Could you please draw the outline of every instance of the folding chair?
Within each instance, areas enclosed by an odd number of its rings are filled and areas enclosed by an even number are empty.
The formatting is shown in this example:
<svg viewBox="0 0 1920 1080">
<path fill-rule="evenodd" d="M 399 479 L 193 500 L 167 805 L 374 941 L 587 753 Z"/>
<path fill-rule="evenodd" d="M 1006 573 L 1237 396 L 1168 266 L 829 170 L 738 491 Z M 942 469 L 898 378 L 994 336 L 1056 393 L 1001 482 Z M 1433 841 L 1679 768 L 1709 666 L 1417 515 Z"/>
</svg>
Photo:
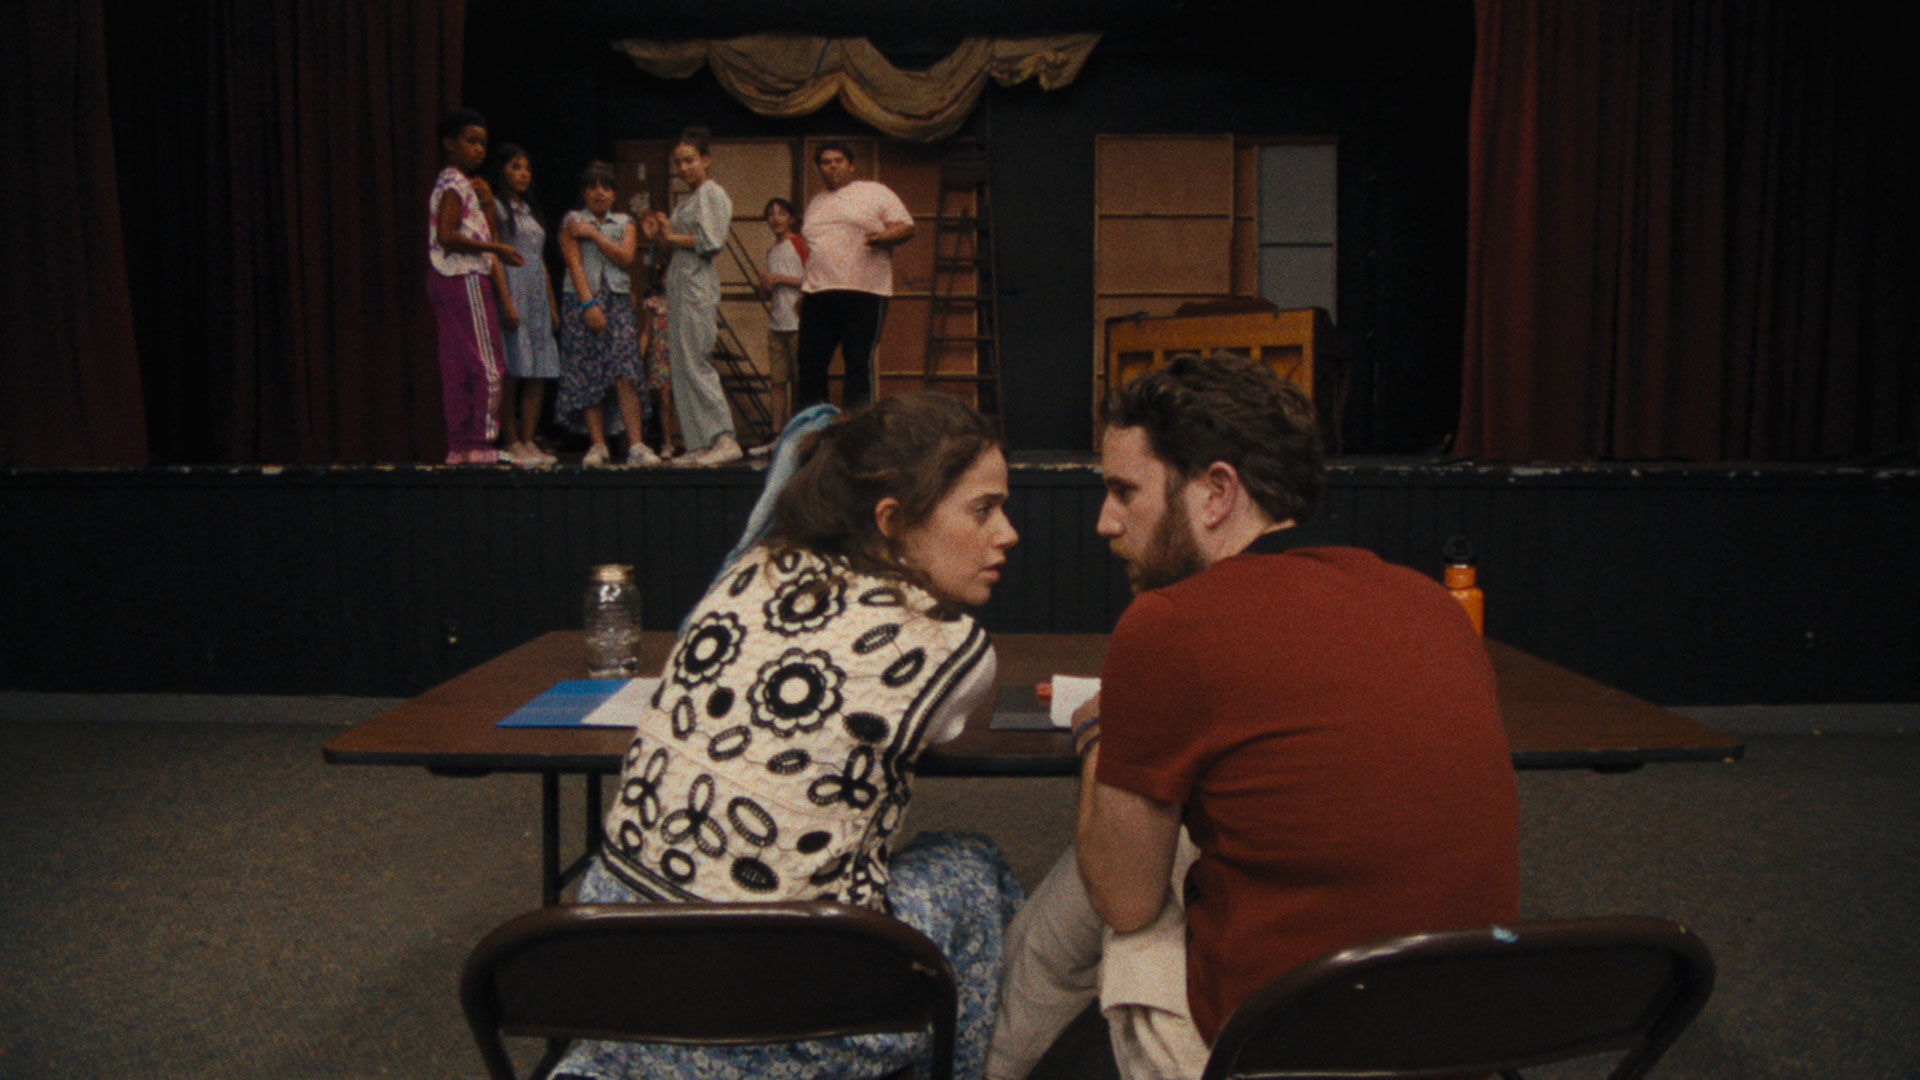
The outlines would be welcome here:
<svg viewBox="0 0 1920 1080">
<path fill-rule="evenodd" d="M 545 1077 L 571 1038 L 737 1045 L 932 1028 L 934 1080 L 951 1080 L 958 994 L 952 968 L 937 946 L 905 923 L 871 910 L 828 902 L 805 903 L 557 905 L 518 916 L 486 935 L 469 957 L 461 982 L 461 1002 L 491 1079 L 516 1080 L 503 1036 L 548 1037 L 550 1048 L 531 1076 Z"/>
<path fill-rule="evenodd" d="M 1237 1008 L 1216 1039 L 1202 1080 L 1237 1078 L 1419 1078 L 1423 1080 L 1482 1077 L 1535 1065 L 1624 1050 L 1609 1080 L 1641 1078 L 1701 1010 L 1715 981 L 1711 953 L 1693 933 L 1671 922 L 1641 916 L 1529 922 L 1382 939 L 1333 953 L 1283 973 Z"/>
</svg>

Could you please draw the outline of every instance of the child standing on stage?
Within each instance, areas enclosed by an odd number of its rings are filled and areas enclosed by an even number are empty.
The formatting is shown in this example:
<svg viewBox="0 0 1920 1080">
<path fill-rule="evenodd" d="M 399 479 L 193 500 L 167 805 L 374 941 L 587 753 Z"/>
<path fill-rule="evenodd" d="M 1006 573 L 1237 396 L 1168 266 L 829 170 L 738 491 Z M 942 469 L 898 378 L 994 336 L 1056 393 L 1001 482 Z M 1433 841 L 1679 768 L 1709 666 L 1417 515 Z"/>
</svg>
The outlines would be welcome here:
<svg viewBox="0 0 1920 1080">
<path fill-rule="evenodd" d="M 557 410 L 563 422 L 578 430 L 583 422 L 592 444 L 581 462 L 590 467 L 610 465 L 605 404 L 610 395 L 618 401 L 618 420 L 628 440 L 627 465 L 656 465 L 660 459 L 642 442 L 642 409 L 638 388 L 643 376 L 628 272 L 634 263 L 640 233 L 632 217 L 612 210 L 616 195 L 615 176 L 610 164 L 595 161 L 582 173 L 581 208 L 568 213 L 561 224 L 559 246 L 568 271 L 562 285 L 561 338 L 562 376 Z"/>
<path fill-rule="evenodd" d="M 667 337 L 668 306 L 663 284 L 652 275 L 646 297 L 641 306 L 641 349 L 645 371 L 645 381 L 642 388 L 643 404 L 649 415 L 659 417 L 661 436 L 659 455 L 663 462 L 675 458 L 674 433 L 677 429 L 672 399 L 671 366 Z"/>
<path fill-rule="evenodd" d="M 446 464 L 493 464 L 500 459 L 492 444 L 498 433 L 501 343 L 494 297 L 486 280 L 493 271 L 492 256 L 507 266 L 520 266 L 523 258 L 512 247 L 494 242 L 485 211 L 470 178 L 485 161 L 487 134 L 485 118 L 471 109 L 458 109 L 448 114 L 437 128 L 444 166 L 430 195 L 428 294 L 436 315 L 447 439 Z"/>
<path fill-rule="evenodd" d="M 742 458 L 724 388 L 713 362 L 721 281 L 713 259 L 726 244 L 731 230 L 732 201 L 718 183 L 710 179 L 710 135 L 704 127 L 688 127 L 670 151 L 669 163 L 674 175 L 689 191 L 669 216 L 654 209 L 641 222 L 650 241 L 670 250 L 664 288 L 669 308 L 667 330 L 674 404 L 687 451 L 686 464 L 709 466 L 726 464 Z"/>
<path fill-rule="evenodd" d="M 488 179 L 494 190 L 499 237 L 522 255 L 523 264 L 505 271 L 506 288 L 502 303 L 506 372 L 502 418 L 506 433 L 506 454 L 518 465 L 551 465 L 556 459 L 536 446 L 535 437 L 549 381 L 560 377 L 560 363 L 554 335 L 559 322 L 556 302 L 543 256 L 547 233 L 532 198 L 532 173 L 526 151 L 514 144 L 504 144 L 494 153 Z"/>
<path fill-rule="evenodd" d="M 791 202 L 778 197 L 768 200 L 763 215 L 775 239 L 766 257 L 768 294 L 770 302 L 768 342 L 770 397 L 773 433 L 777 436 L 790 416 L 791 385 L 799 323 L 798 311 L 808 251 L 798 229 L 799 222 Z"/>
</svg>

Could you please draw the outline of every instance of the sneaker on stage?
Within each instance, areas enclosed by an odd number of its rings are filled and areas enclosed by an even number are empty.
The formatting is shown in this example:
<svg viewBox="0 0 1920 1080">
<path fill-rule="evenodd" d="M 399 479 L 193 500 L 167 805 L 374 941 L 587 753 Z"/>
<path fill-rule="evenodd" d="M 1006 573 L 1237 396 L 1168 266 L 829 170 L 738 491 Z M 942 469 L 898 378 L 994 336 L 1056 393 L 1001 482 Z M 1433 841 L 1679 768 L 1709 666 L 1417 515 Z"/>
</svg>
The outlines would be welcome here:
<svg viewBox="0 0 1920 1080">
<path fill-rule="evenodd" d="M 727 464 L 741 460 L 744 455 L 736 440 L 731 435 L 723 435 L 706 449 L 689 457 L 688 463 L 696 466 L 709 467 Z"/>
</svg>

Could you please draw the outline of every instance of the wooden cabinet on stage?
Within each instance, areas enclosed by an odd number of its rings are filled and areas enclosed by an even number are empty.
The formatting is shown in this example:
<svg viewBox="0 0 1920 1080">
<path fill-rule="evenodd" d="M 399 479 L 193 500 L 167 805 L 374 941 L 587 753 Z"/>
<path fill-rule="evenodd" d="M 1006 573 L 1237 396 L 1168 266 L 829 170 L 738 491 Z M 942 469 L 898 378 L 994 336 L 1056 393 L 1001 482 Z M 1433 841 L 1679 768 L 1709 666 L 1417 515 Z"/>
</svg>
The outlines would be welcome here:
<svg viewBox="0 0 1920 1080">
<path fill-rule="evenodd" d="M 1275 310 L 1263 305 L 1229 304 L 1224 309 L 1163 316 L 1130 315 L 1107 319 L 1104 328 L 1104 361 L 1100 369 L 1100 395 L 1182 353 L 1232 352 L 1260 361 L 1313 398 L 1328 453 L 1340 452 L 1339 420 L 1344 411 L 1347 348 L 1324 309 Z"/>
</svg>

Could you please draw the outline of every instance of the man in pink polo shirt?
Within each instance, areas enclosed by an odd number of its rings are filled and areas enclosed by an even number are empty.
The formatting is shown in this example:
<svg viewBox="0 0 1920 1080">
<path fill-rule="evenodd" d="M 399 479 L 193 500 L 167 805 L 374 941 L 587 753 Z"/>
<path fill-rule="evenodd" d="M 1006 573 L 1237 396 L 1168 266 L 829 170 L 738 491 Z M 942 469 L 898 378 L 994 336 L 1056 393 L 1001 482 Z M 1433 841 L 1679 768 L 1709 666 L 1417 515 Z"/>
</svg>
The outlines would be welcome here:
<svg viewBox="0 0 1920 1080">
<path fill-rule="evenodd" d="M 874 388 L 874 355 L 892 285 L 891 249 L 912 237 L 915 223 L 904 204 L 892 190 L 879 182 L 856 179 L 850 148 L 842 142 L 824 141 L 816 149 L 815 162 L 826 188 L 808 203 L 801 232 L 811 252 L 802 286 L 799 335 L 796 351 L 795 410 L 828 400 L 828 368 L 836 347 L 842 351 L 845 373 L 841 406 L 852 407 L 872 399 Z"/>
</svg>

